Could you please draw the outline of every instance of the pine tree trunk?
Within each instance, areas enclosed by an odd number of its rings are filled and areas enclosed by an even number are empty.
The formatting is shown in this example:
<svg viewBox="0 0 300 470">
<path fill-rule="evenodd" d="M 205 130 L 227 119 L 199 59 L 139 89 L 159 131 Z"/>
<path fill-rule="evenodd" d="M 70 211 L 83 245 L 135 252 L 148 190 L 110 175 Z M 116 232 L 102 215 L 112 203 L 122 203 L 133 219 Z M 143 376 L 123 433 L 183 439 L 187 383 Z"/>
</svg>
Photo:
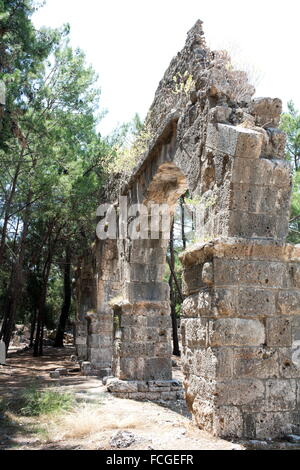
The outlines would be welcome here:
<svg viewBox="0 0 300 470">
<path fill-rule="evenodd" d="M 24 260 L 26 239 L 28 231 L 30 211 L 28 207 L 25 213 L 23 221 L 23 228 L 19 246 L 19 251 L 18 256 L 13 265 L 12 272 L 6 296 L 6 302 L 4 316 L 0 334 L 0 340 L 3 340 L 6 346 L 6 350 L 8 350 L 11 339 L 15 326 L 17 311 L 22 296 L 23 284 L 23 264 Z M 27 199 L 30 200 L 31 196 L 31 190 Z"/>
<path fill-rule="evenodd" d="M 69 316 L 71 303 L 71 250 L 69 245 L 67 245 L 65 251 L 64 279 L 64 299 L 62 307 L 55 340 L 54 347 L 62 347 L 64 346 L 63 342 L 66 325 Z"/>
<path fill-rule="evenodd" d="M 181 222 L 182 236 L 182 240 L 183 250 L 187 249 L 186 248 L 186 243 L 185 226 L 185 211 L 184 209 L 185 199 L 183 195 L 180 199 L 181 211 Z"/>
</svg>

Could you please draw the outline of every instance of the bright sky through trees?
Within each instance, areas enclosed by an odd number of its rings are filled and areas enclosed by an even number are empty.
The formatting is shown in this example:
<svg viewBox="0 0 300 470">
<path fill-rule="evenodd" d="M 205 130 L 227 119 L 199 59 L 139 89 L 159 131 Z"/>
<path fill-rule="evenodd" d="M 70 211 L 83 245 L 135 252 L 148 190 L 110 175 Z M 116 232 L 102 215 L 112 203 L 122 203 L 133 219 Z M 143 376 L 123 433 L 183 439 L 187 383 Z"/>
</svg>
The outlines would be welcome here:
<svg viewBox="0 0 300 470">
<path fill-rule="evenodd" d="M 119 123 L 130 120 L 137 111 L 143 118 L 152 101 L 157 85 L 172 58 L 183 46 L 187 32 L 199 18 L 203 20 L 207 41 L 212 48 L 227 48 L 240 58 L 241 63 L 247 63 L 251 69 L 259 70 L 260 82 L 256 85 L 258 97 L 264 95 L 282 98 L 285 107 L 288 100 L 293 99 L 296 107 L 300 108 L 299 66 L 299 0 L 253 0 L 246 2 L 234 0 L 196 0 L 105 0 L 46 0 L 46 4 L 34 17 L 35 26 L 45 25 L 54 27 L 69 22 L 71 26 L 72 45 L 81 47 L 87 53 L 87 59 L 99 73 L 99 83 L 102 89 L 102 106 L 110 111 L 100 125 L 100 131 L 106 135 Z"/>
</svg>

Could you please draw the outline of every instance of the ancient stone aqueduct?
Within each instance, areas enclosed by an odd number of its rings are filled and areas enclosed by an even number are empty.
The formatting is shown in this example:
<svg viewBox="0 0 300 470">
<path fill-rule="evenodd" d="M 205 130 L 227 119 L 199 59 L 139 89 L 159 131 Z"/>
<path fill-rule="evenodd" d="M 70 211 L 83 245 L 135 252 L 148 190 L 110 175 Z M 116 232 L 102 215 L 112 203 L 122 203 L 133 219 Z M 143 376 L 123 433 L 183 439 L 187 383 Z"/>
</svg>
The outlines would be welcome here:
<svg viewBox="0 0 300 470">
<path fill-rule="evenodd" d="M 188 33 L 185 47 L 172 61 L 159 85 L 149 114 L 153 133 L 151 144 L 128 180 L 118 191 L 107 188 L 106 199 L 117 203 L 118 195 L 126 195 L 131 203 L 167 202 L 172 213 L 179 197 L 188 189 L 191 196 L 214 201 L 206 206 L 200 240 L 181 255 L 184 271 L 184 300 L 181 323 L 182 337 L 182 360 L 186 401 L 199 427 L 219 436 L 254 438 L 278 437 L 287 433 L 300 431 L 300 247 L 287 244 L 291 181 L 290 166 L 284 159 L 285 135 L 277 128 L 282 110 L 280 99 L 253 98 L 253 89 L 244 83 L 245 75 L 233 71 L 205 46 L 201 20 Z M 182 392 L 178 382 L 172 381 L 171 340 L 171 326 L 168 285 L 163 280 L 167 240 L 127 240 L 97 240 L 88 255 L 82 260 L 78 275 L 78 316 L 76 324 L 76 347 L 83 371 L 114 376 L 107 383 L 108 390 L 116 395 L 138 399 L 176 399 Z M 193 77 L 193 86 L 174 93 L 174 77 Z"/>
</svg>

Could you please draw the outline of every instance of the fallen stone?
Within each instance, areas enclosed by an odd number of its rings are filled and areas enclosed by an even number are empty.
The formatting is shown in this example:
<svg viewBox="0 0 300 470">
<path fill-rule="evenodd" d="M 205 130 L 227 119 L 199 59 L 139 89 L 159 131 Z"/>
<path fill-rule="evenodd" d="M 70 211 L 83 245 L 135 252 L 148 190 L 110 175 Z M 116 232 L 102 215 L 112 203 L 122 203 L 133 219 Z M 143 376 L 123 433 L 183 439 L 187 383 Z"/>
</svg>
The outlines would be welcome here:
<svg viewBox="0 0 300 470">
<path fill-rule="evenodd" d="M 103 385 L 107 385 L 108 380 L 111 380 L 115 378 L 112 376 L 106 376 L 104 377 L 103 377 L 102 381 Z"/>
<path fill-rule="evenodd" d="M 136 438 L 134 434 L 130 432 L 126 431 L 118 431 L 116 434 L 111 437 L 110 441 L 110 445 L 114 448 L 127 448 L 131 446 L 136 440 Z"/>
<path fill-rule="evenodd" d="M 60 377 L 60 373 L 57 371 L 51 371 L 50 374 L 50 378 L 57 379 L 61 378 Z"/>
</svg>

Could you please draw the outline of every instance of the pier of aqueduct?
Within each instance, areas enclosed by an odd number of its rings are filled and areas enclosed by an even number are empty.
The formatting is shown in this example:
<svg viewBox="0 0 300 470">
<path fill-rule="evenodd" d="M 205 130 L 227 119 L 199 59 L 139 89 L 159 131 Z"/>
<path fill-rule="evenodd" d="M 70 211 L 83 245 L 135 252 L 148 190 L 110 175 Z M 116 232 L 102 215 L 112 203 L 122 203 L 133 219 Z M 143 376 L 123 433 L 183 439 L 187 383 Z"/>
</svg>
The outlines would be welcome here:
<svg viewBox="0 0 300 470">
<path fill-rule="evenodd" d="M 201 20 L 188 33 L 185 47 L 172 61 L 159 85 L 148 117 L 153 134 L 149 147 L 125 184 L 107 188 L 106 200 L 117 205 L 120 196 L 127 196 L 129 203 L 168 203 L 171 216 L 179 197 L 188 190 L 191 197 L 215 203 L 206 205 L 202 226 L 196 234 L 197 241 L 182 254 L 184 297 L 181 323 L 182 341 L 182 362 L 185 398 L 198 426 L 216 435 L 249 438 L 277 437 L 292 432 L 300 433 L 300 248 L 286 243 L 288 228 L 291 186 L 291 170 L 285 158 L 285 135 L 278 128 L 282 108 L 280 99 L 253 98 L 254 90 L 247 82 L 245 74 L 233 70 L 221 54 L 209 50 L 205 43 Z M 163 280 L 168 241 L 161 238 L 132 240 L 128 237 L 95 241 L 90 253 L 82 261 L 78 275 L 78 316 L 76 324 L 76 349 L 84 367 L 93 369 L 97 374 L 114 376 L 107 383 L 108 389 L 117 395 L 137 399 L 175 399 L 182 393 L 179 384 L 172 379 L 171 323 L 168 285 Z M 183 85 L 174 90 L 174 76 L 183 81 Z"/>
</svg>

